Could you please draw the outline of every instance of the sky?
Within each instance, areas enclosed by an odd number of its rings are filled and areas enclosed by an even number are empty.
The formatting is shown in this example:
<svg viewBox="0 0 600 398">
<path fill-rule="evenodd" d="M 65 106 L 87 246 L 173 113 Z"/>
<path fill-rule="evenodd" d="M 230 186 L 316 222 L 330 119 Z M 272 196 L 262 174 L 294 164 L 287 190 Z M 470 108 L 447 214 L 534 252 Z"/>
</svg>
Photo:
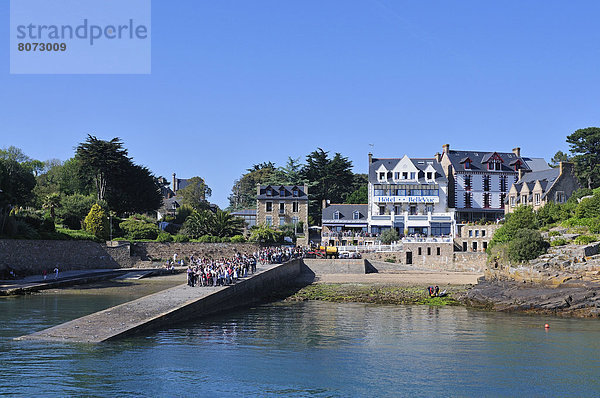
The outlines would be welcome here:
<svg viewBox="0 0 600 398">
<path fill-rule="evenodd" d="M 289 156 L 302 159 L 317 148 L 346 156 L 354 163 L 354 172 L 367 172 L 369 150 L 377 157 L 431 157 L 447 143 L 453 149 L 508 152 L 519 145 L 522 155 L 549 159 L 559 150 L 568 151 L 565 137 L 581 127 L 600 126 L 600 29 L 596 29 L 600 11 L 600 1 L 492 1 L 292 0 L 254 1 L 152 0 L 152 70 L 150 75 L 10 75 L 9 70 L 9 1 L 0 2 L 0 122 L 0 148 L 16 145 L 33 159 L 68 159 L 74 155 L 74 148 L 90 134 L 106 140 L 120 136 L 134 161 L 169 179 L 174 171 L 179 178 L 203 177 L 214 192 L 210 200 L 226 208 L 233 182 L 254 164 L 269 161 L 283 166 Z"/>
</svg>

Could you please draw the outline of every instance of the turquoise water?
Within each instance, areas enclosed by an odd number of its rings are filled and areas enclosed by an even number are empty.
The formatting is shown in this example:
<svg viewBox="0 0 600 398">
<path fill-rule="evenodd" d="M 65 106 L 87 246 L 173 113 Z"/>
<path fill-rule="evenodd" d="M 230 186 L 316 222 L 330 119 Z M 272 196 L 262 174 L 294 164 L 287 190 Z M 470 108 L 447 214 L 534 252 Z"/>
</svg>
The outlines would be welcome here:
<svg viewBox="0 0 600 398">
<path fill-rule="evenodd" d="M 228 396 L 274 396 L 325 397 L 382 396 L 600 396 L 600 322 L 596 320 L 547 318 L 471 311 L 461 307 L 395 306 L 317 302 L 269 304 L 189 323 L 143 336 L 99 345 L 70 345 L 13 341 L 13 337 L 36 331 L 123 301 L 122 297 L 46 294 L 0 299 L 0 395 L 29 396 L 149 396 L 153 397 Z M 550 322 L 551 330 L 545 331 L 543 325 Z"/>
</svg>

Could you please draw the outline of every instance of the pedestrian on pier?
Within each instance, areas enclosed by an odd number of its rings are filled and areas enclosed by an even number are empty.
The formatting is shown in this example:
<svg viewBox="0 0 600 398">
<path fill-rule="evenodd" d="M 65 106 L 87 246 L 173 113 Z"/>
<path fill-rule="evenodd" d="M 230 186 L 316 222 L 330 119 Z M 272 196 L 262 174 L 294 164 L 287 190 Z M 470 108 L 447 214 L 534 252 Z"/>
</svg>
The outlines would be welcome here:
<svg viewBox="0 0 600 398">
<path fill-rule="evenodd" d="M 54 279 L 57 280 L 59 275 L 59 268 L 57 267 L 56 266 L 54 270 L 55 276 L 54 274 Z"/>
</svg>

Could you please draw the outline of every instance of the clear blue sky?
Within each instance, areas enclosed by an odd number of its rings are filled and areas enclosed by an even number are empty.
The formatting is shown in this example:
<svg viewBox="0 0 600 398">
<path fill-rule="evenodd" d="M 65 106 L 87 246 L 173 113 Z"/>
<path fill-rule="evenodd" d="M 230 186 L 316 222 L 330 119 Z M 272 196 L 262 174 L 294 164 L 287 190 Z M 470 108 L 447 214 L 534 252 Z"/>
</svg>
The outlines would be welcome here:
<svg viewBox="0 0 600 398">
<path fill-rule="evenodd" d="M 600 125 L 600 1 L 453 1 L 412 1 L 366 0 L 239 1 L 154 0 L 152 6 L 152 75 L 9 75 L 9 1 L 0 2 L 1 33 L 0 114 L 0 147 L 15 145 L 37 160 L 71 158 L 74 147 L 90 133 L 104 139 L 121 136 L 135 162 L 148 166 L 154 173 L 169 178 L 174 171 L 181 177 L 203 176 L 213 191 L 212 201 L 224 207 L 233 182 L 252 164 L 271 160 L 282 166 L 288 156 L 301 157 L 318 147 L 350 157 L 357 172 L 366 172 L 369 143 L 374 144 L 373 153 L 379 157 L 431 156 L 446 143 L 457 149 L 509 151 L 519 145 L 525 155 L 549 158 L 558 150 L 568 150 L 565 137 L 578 128 Z"/>
</svg>

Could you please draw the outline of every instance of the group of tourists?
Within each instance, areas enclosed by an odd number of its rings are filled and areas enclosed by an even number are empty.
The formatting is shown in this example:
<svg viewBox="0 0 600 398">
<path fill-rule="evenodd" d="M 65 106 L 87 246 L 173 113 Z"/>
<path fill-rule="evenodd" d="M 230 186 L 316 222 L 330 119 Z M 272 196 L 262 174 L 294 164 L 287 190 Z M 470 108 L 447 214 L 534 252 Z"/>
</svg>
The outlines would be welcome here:
<svg viewBox="0 0 600 398">
<path fill-rule="evenodd" d="M 204 258 L 200 258 L 193 255 L 189 256 L 189 261 L 187 269 L 187 282 L 190 287 L 201 286 L 226 286 L 235 283 L 240 279 L 256 272 L 258 263 L 263 264 L 279 264 L 297 258 L 303 257 L 305 250 L 299 247 L 270 247 L 268 248 L 263 248 L 251 254 L 243 254 L 237 253 L 234 257 L 228 258 L 223 257 L 218 259 Z M 174 254 L 174 263 L 176 262 L 176 258 Z"/>
</svg>

